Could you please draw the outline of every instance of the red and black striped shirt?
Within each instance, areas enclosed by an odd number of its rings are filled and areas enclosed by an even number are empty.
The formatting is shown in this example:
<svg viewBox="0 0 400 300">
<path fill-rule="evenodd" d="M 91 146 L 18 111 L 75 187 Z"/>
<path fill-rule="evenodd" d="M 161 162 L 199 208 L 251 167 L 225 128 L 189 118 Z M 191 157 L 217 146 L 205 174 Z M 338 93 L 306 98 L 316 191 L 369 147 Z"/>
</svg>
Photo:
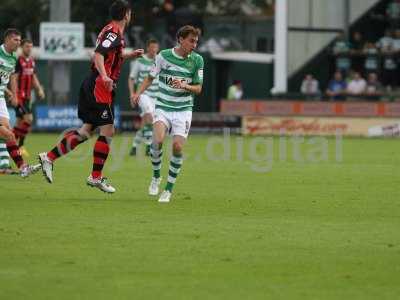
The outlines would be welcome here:
<svg viewBox="0 0 400 300">
<path fill-rule="evenodd" d="M 122 31 L 118 24 L 111 22 L 102 29 L 97 39 L 95 52 L 102 54 L 104 57 L 104 64 L 107 75 L 109 77 L 116 83 L 119 79 L 123 62 L 122 52 L 125 46 L 125 42 L 122 36 Z M 112 102 L 112 93 L 106 89 L 93 62 L 92 67 L 92 71 L 95 75 L 95 85 L 94 94 L 97 102 L 111 104 Z"/>
<path fill-rule="evenodd" d="M 20 104 L 22 104 L 26 101 L 29 101 L 31 97 L 31 93 L 33 77 L 35 73 L 35 60 L 31 57 L 26 58 L 22 54 L 17 61 L 16 68 L 16 72 L 18 75 L 18 99 Z"/>
</svg>

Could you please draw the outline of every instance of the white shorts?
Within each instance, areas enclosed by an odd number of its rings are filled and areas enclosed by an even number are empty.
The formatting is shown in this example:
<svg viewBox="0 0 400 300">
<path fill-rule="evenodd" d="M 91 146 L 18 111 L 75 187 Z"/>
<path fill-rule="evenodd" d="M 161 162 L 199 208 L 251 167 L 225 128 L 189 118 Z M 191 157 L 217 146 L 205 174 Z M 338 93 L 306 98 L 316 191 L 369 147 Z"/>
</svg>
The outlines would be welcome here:
<svg viewBox="0 0 400 300">
<path fill-rule="evenodd" d="M 1 99 L 0 100 L 0 117 L 7 118 L 5 119 L 10 119 L 9 113 L 7 107 L 5 100 Z"/>
<path fill-rule="evenodd" d="M 169 112 L 158 108 L 155 111 L 153 123 L 160 121 L 164 123 L 169 131 L 171 136 L 178 135 L 187 138 L 190 129 L 192 117 L 192 111 Z"/>
<path fill-rule="evenodd" d="M 144 116 L 142 115 L 149 114 L 154 115 L 155 109 L 155 100 L 148 96 L 149 95 L 142 94 L 140 97 L 139 101 L 140 115 L 142 117 Z"/>
</svg>

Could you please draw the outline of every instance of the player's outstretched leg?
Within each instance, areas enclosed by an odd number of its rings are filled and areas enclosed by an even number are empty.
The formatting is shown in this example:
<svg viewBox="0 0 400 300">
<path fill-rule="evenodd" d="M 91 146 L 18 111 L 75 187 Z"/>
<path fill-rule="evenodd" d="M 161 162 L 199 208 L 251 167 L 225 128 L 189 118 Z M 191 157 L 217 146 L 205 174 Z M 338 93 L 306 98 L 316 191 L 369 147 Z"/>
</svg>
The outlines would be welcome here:
<svg viewBox="0 0 400 300">
<path fill-rule="evenodd" d="M 82 135 L 76 130 L 72 130 L 65 133 L 63 138 L 53 149 L 48 152 L 44 152 L 39 154 L 39 161 L 42 167 L 42 171 L 44 176 L 49 183 L 53 183 L 53 165 L 54 161 L 73 150 L 80 144 L 84 142 L 88 139 L 87 136 Z"/>
<path fill-rule="evenodd" d="M 150 153 L 153 172 L 153 174 L 151 182 L 148 191 L 149 195 L 154 196 L 158 195 L 159 191 L 159 186 L 161 182 L 161 178 L 160 174 L 161 168 L 163 149 L 162 151 L 162 144 L 157 144 L 153 143 L 151 146 Z"/>
<path fill-rule="evenodd" d="M 31 128 L 31 123 L 23 119 L 19 119 L 17 123 L 13 129 L 15 136 L 18 141 L 18 145 L 23 156 L 27 157 L 30 155 L 29 154 L 25 148 L 24 147 L 23 148 L 26 135 L 30 132 Z"/>
<path fill-rule="evenodd" d="M 150 124 L 146 124 L 143 129 L 143 134 L 144 142 L 146 146 L 146 156 L 150 156 L 150 151 L 152 143 L 153 129 L 153 127 L 151 123 Z"/>
<path fill-rule="evenodd" d="M 173 136 L 173 152 L 172 156 L 170 160 L 168 176 L 167 183 L 165 189 L 160 196 L 159 202 L 164 203 L 168 203 L 171 197 L 173 188 L 175 184 L 177 178 L 181 170 L 183 162 L 183 158 L 182 151 L 185 138 L 180 136 Z"/>
<path fill-rule="evenodd" d="M 25 163 L 22 157 L 17 144 L 16 143 L 15 137 L 13 133 L 9 127 L 8 120 L 3 122 L 7 125 L 6 126 L 0 125 L 0 137 L 3 137 L 6 141 L 6 148 L 10 156 L 13 160 L 17 166 L 20 171 L 20 175 L 25 178 L 32 174 L 36 173 L 40 169 L 40 165 L 31 166 Z"/>
<path fill-rule="evenodd" d="M 102 191 L 108 193 L 113 193 L 116 191 L 114 187 L 107 183 L 107 179 L 102 176 L 102 171 L 110 150 L 110 146 L 112 138 L 100 135 L 97 140 L 94 146 L 93 155 L 93 169 L 91 175 L 87 179 L 87 185 L 98 188 Z"/>
<path fill-rule="evenodd" d="M 150 154 L 151 161 L 153 174 L 151 182 L 148 191 L 149 195 L 154 196 L 158 195 L 159 191 L 159 186 L 161 182 L 161 174 L 160 176 L 161 168 L 163 151 L 162 150 L 162 146 L 167 130 L 167 126 L 161 121 L 155 121 L 153 128 L 153 141 L 151 145 Z"/>
</svg>

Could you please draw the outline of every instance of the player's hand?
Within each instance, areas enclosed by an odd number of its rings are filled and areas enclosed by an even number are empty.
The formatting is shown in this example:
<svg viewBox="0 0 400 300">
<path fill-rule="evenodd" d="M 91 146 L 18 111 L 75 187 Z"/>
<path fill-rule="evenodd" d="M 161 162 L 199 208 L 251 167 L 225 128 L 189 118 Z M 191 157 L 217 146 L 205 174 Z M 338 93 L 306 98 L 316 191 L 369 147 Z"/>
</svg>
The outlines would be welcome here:
<svg viewBox="0 0 400 300">
<path fill-rule="evenodd" d="M 133 50 L 130 54 L 131 59 L 132 58 L 136 58 L 141 57 L 144 53 L 144 49 L 135 49 L 137 50 Z"/>
<path fill-rule="evenodd" d="M 43 88 L 40 88 L 38 91 L 38 96 L 42 101 L 45 97 L 45 94 Z"/>
<path fill-rule="evenodd" d="M 10 98 L 11 104 L 13 107 L 17 107 L 18 105 L 18 101 L 16 97 L 13 96 Z"/>
<path fill-rule="evenodd" d="M 101 78 L 103 82 L 103 83 L 107 90 L 111 92 L 113 89 L 113 80 L 107 76 L 102 76 L 102 78 Z"/>
<path fill-rule="evenodd" d="M 6 90 L 7 95 L 10 102 L 13 107 L 17 107 L 18 105 L 18 100 L 16 96 L 10 91 L 8 91 Z"/>
<path fill-rule="evenodd" d="M 130 100 L 132 108 L 136 107 L 138 105 L 140 98 L 140 94 L 134 93 L 132 93 L 130 97 Z"/>
<path fill-rule="evenodd" d="M 187 84 L 185 81 L 182 81 L 178 79 L 174 79 L 172 82 L 172 84 L 173 88 L 180 89 L 185 89 L 185 88 Z"/>
</svg>

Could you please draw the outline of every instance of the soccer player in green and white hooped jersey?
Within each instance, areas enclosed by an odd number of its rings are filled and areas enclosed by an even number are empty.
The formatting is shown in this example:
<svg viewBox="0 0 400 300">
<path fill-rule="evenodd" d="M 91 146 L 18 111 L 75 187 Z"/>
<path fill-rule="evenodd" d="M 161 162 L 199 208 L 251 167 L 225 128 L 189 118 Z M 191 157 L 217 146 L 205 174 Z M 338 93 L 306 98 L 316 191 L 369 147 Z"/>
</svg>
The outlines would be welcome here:
<svg viewBox="0 0 400 300">
<path fill-rule="evenodd" d="M 155 78 L 149 88 L 141 96 L 139 101 L 140 115 L 142 119 L 141 128 L 137 131 L 133 141 L 132 148 L 130 154 L 132 155 L 136 155 L 136 150 L 143 138 L 146 145 L 146 155 L 150 155 L 150 146 L 152 142 L 152 131 L 153 117 L 155 109 L 155 102 L 158 92 L 158 78 Z M 130 68 L 130 73 L 128 81 L 128 86 L 130 94 L 130 99 L 133 100 L 135 96 L 135 92 L 142 83 L 144 79 L 148 76 L 151 69 L 155 62 L 155 58 L 159 50 L 159 43 L 154 39 L 149 39 L 146 43 L 146 53 L 141 57 L 132 62 Z M 132 103 L 133 108 L 136 103 Z"/>
<path fill-rule="evenodd" d="M 167 184 L 159 199 L 159 202 L 169 202 L 174 185 L 181 168 L 183 161 L 182 157 L 184 144 L 188 135 L 191 123 L 194 95 L 200 94 L 202 89 L 204 64 L 202 56 L 192 51 L 197 47 L 198 39 L 200 34 L 199 30 L 188 25 L 178 29 L 177 36 L 178 45 L 174 48 L 161 51 L 159 55 L 157 55 L 155 64 L 149 75 L 143 82 L 139 89 L 137 94 L 133 100 L 137 104 L 141 94 L 150 86 L 153 79 L 159 76 L 159 93 L 156 102 L 156 108 L 153 126 L 153 141 L 151 149 L 151 157 L 153 168 L 153 177 L 149 189 L 149 195 L 157 195 L 159 191 L 159 187 L 161 180 L 160 174 L 162 154 L 162 144 L 168 131 L 171 133 L 173 141 L 173 151 L 170 163 Z"/>
<path fill-rule="evenodd" d="M 15 69 L 17 61 L 15 52 L 18 48 L 21 42 L 21 34 L 17 29 L 10 28 L 5 31 L 4 36 L 4 43 L 0 47 L 0 138 L 3 138 L 6 142 L 6 146 L 7 150 L 17 166 L 20 170 L 21 177 L 26 177 L 40 169 L 40 165 L 30 166 L 25 163 L 22 157 L 13 132 L 10 126 L 9 119 L 10 119 L 5 98 L 5 94 L 9 81 L 11 86 L 12 98 L 12 103 L 15 107 L 17 104 L 17 76 L 15 73 Z"/>
</svg>

